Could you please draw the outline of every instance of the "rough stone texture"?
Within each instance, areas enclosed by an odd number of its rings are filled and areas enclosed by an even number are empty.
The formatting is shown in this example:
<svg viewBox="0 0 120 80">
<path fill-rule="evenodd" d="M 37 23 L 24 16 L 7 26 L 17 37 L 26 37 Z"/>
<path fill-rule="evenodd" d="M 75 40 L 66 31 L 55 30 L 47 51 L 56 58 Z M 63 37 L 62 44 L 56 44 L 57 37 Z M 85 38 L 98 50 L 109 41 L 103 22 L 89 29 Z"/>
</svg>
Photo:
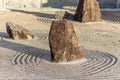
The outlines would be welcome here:
<svg viewBox="0 0 120 80">
<path fill-rule="evenodd" d="M 68 62 L 78 60 L 82 58 L 83 56 L 83 55 L 80 48 L 79 43 L 79 42 L 74 31 L 73 24 L 64 19 L 65 20 L 53 21 L 52 23 L 49 35 L 49 41 L 50 45 L 51 53 L 52 62 L 59 62 L 57 63 L 62 62 Z"/>
<path fill-rule="evenodd" d="M 6 25 L 6 29 L 9 36 L 11 38 L 16 40 L 17 39 L 30 39 L 34 38 L 34 35 L 24 28 L 23 27 L 13 23 L 9 22 L 7 22 Z"/>
<path fill-rule="evenodd" d="M 79 0 L 79 3 L 75 14 L 74 19 L 81 22 L 97 22 L 101 21 L 101 15 L 99 5 L 97 1 L 95 0 Z"/>
<path fill-rule="evenodd" d="M 55 15 L 55 19 L 73 19 L 73 15 L 71 13 L 64 11 L 56 11 Z"/>
</svg>

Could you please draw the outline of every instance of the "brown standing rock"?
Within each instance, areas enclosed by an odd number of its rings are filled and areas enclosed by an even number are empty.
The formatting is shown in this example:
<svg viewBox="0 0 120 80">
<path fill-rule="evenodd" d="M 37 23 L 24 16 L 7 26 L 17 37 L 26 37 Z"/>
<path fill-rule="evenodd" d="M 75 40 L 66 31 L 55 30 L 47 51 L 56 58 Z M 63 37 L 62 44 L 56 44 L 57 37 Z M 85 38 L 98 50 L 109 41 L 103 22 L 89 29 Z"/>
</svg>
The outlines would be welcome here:
<svg viewBox="0 0 120 80">
<path fill-rule="evenodd" d="M 79 3 L 75 14 L 74 19 L 75 20 L 82 22 L 85 22 L 83 23 L 88 22 L 100 22 L 101 20 L 101 14 L 98 2 L 96 1 L 98 0 L 79 0 Z"/>
<path fill-rule="evenodd" d="M 7 22 L 6 25 L 6 29 L 9 36 L 11 38 L 16 40 L 21 39 L 30 39 L 34 38 L 34 35 L 24 28 L 16 24 L 10 23 L 12 22 Z"/>
<path fill-rule="evenodd" d="M 63 62 L 67 62 L 79 60 L 83 57 L 83 55 L 79 45 L 79 42 L 76 36 L 74 29 L 73 24 L 69 22 L 66 20 L 61 20 L 57 21 L 53 21 L 51 27 L 49 35 L 49 41 L 51 52 L 51 56 L 52 62 L 58 62 L 56 63 Z"/>
<path fill-rule="evenodd" d="M 55 15 L 55 19 L 73 19 L 74 16 L 72 16 L 74 15 L 70 13 L 65 11 L 56 11 Z"/>
</svg>

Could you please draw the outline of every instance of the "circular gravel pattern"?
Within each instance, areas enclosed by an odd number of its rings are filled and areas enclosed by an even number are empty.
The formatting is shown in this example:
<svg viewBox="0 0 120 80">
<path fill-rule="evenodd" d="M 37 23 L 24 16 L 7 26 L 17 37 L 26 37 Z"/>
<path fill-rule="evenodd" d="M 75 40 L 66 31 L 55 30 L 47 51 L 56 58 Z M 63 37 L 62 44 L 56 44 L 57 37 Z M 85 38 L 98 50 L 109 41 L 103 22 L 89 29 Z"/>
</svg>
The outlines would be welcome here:
<svg viewBox="0 0 120 80">
<path fill-rule="evenodd" d="M 50 62 L 50 54 L 47 54 L 47 53 L 44 55 L 39 54 L 35 56 L 30 55 L 22 53 L 18 54 L 15 56 L 14 56 L 13 60 L 12 60 L 15 65 L 32 64 L 36 64 L 40 66 L 34 67 L 34 71 L 35 69 L 37 73 L 38 72 L 39 75 L 41 72 L 41 76 L 43 74 L 52 79 L 58 79 L 65 78 L 63 79 L 70 78 L 72 79 L 73 77 L 76 78 L 81 78 L 81 76 L 93 75 L 99 73 L 112 67 L 117 63 L 118 59 L 114 56 L 108 53 L 106 53 L 95 51 L 96 52 L 92 51 L 89 51 L 85 50 L 85 56 L 87 60 L 86 61 L 82 63 L 68 64 L 58 64 Z M 48 61 L 45 60 L 41 59 L 44 57 L 44 59 L 45 59 L 46 56 L 47 60 Z M 31 72 L 30 68 L 28 71 L 29 72 Z M 32 65 L 31 67 L 33 67 Z"/>
<path fill-rule="evenodd" d="M 42 31 L 34 32 L 37 38 L 37 40 L 38 40 L 43 43 L 47 45 L 49 45 L 48 39 L 49 31 L 45 32 L 46 31 L 40 30 Z"/>
</svg>

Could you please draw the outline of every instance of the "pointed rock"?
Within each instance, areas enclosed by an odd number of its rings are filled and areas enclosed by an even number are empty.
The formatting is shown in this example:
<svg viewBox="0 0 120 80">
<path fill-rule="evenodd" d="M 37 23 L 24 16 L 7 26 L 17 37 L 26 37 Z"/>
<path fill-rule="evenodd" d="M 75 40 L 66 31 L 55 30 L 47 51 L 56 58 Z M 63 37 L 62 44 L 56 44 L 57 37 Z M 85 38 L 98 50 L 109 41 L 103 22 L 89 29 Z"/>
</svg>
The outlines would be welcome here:
<svg viewBox="0 0 120 80">
<path fill-rule="evenodd" d="M 6 25 L 6 29 L 9 36 L 11 38 L 16 40 L 21 39 L 30 39 L 34 38 L 34 35 L 26 29 L 19 25 L 9 22 L 7 22 Z"/>
<path fill-rule="evenodd" d="M 96 1 L 98 0 L 79 0 L 79 2 L 74 18 L 74 20 L 78 20 L 77 21 L 85 23 L 86 22 L 100 22 L 101 20 L 101 14 L 98 2 Z"/>
<path fill-rule="evenodd" d="M 51 27 L 49 34 L 49 41 L 51 52 L 51 56 L 52 62 L 58 62 L 56 63 L 63 62 L 67 62 L 79 60 L 84 57 L 83 56 L 83 55 L 79 45 L 79 42 L 76 36 L 74 29 L 73 24 L 69 22 L 66 20 L 60 20 L 58 21 L 53 21 Z"/>
</svg>

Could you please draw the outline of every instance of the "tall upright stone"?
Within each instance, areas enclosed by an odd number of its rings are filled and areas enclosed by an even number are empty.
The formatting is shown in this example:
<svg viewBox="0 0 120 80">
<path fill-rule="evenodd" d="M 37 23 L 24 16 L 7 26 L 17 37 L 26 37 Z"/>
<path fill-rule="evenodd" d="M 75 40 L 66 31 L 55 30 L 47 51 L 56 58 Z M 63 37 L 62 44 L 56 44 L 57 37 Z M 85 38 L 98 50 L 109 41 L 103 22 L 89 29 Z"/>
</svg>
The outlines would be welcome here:
<svg viewBox="0 0 120 80">
<path fill-rule="evenodd" d="M 53 21 L 51 27 L 49 34 L 49 41 L 51 52 L 51 56 L 52 62 L 57 62 L 55 63 L 63 62 L 67 62 L 79 60 L 84 57 L 83 56 L 83 55 L 79 45 L 79 42 L 76 36 L 74 29 L 73 24 L 64 19 L 65 20 Z"/>
<path fill-rule="evenodd" d="M 76 12 L 74 16 L 74 20 L 78 20 L 77 21 L 85 23 L 86 22 L 100 22 L 101 20 L 101 14 L 98 2 L 96 1 L 98 0 L 79 0 L 79 2 Z"/>
</svg>

